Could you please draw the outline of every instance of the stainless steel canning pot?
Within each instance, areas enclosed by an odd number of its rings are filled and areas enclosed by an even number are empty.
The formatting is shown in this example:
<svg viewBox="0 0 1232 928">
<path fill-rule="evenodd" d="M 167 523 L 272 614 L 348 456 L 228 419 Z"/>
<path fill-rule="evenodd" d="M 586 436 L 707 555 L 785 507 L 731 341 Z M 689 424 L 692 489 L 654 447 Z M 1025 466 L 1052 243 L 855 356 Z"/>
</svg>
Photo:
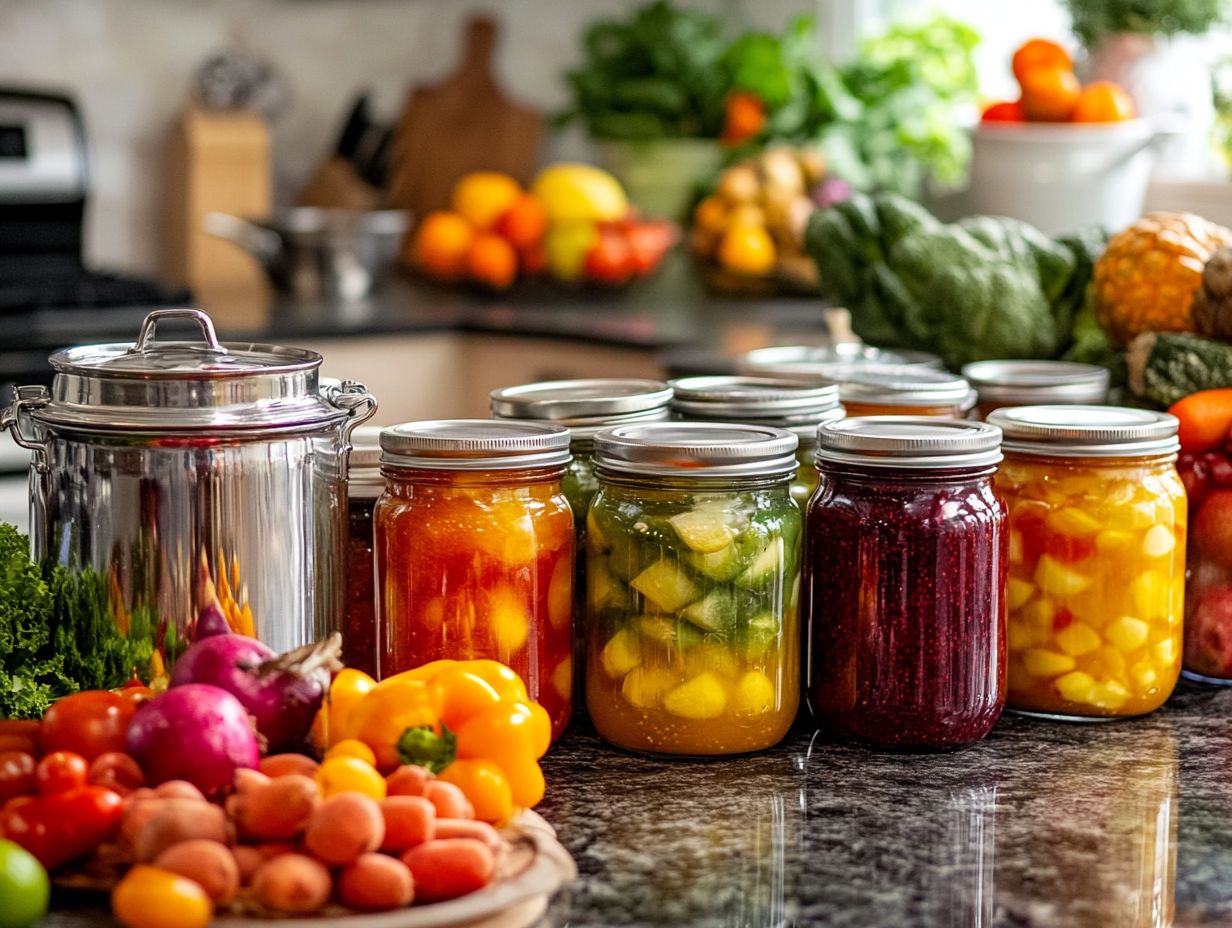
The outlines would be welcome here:
<svg viewBox="0 0 1232 928">
<path fill-rule="evenodd" d="M 0 411 L 0 428 L 10 428 L 18 443 L 34 451 L 31 473 L 31 540 L 34 557 L 51 557 L 72 568 L 102 572 L 111 590 L 116 617 L 146 616 L 163 646 L 172 652 L 190 631 L 206 589 L 212 583 L 234 628 L 252 633 L 277 650 L 285 650 L 332 632 L 343 613 L 347 459 L 351 431 L 375 412 L 376 400 L 361 384 L 347 382 L 320 390 L 318 372 L 322 357 L 312 351 L 259 344 L 219 344 L 209 316 L 193 309 L 169 309 L 149 313 L 134 344 L 95 345 L 61 350 L 49 357 L 55 372 L 52 388 L 20 387 L 12 405 Z M 169 320 L 185 320 L 200 326 L 202 341 L 157 340 L 155 327 Z"/>
</svg>

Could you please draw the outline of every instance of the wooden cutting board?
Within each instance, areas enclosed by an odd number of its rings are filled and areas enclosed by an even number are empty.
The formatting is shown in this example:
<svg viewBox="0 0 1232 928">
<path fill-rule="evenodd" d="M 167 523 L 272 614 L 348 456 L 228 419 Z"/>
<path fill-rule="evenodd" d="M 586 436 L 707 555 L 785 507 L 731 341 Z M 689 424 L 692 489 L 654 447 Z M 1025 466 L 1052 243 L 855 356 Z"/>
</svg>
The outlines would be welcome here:
<svg viewBox="0 0 1232 928">
<path fill-rule="evenodd" d="M 540 113 L 511 101 L 497 83 L 492 71 L 492 57 L 497 37 L 497 25 L 491 18 L 479 17 L 466 24 L 464 57 L 457 72 L 439 84 L 418 86 L 411 91 L 395 132 L 389 195 L 392 207 L 411 210 L 415 217 L 448 205 L 455 182 L 467 172 L 478 170 L 504 171 L 527 185 L 537 167 L 544 122 Z"/>
</svg>

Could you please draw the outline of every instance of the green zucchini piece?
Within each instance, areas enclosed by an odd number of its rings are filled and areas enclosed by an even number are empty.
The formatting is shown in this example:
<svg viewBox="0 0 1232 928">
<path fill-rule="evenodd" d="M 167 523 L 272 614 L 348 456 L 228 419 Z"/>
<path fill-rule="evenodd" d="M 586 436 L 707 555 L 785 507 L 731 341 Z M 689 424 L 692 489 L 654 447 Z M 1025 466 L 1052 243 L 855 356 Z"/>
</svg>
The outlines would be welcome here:
<svg viewBox="0 0 1232 928">
<path fill-rule="evenodd" d="M 643 640 L 651 641 L 668 649 L 687 649 L 699 643 L 703 637 L 702 633 L 691 625 L 666 616 L 643 616 L 638 619 L 638 627 Z"/>
<path fill-rule="evenodd" d="M 688 574 L 680 565 L 669 558 L 664 557 L 640 572 L 631 582 L 632 587 L 642 594 L 655 611 L 663 613 L 674 613 L 701 596 L 701 591 Z"/>
<path fill-rule="evenodd" d="M 679 537 L 692 551 L 702 554 L 716 553 L 729 546 L 732 541 L 732 533 L 724 522 L 722 512 L 714 509 L 695 509 L 672 516 L 668 521 Z"/>
<path fill-rule="evenodd" d="M 782 537 L 778 536 L 771 539 L 753 559 L 749 565 L 734 581 L 737 586 L 747 589 L 758 589 L 772 582 L 785 565 L 785 545 Z"/>
<path fill-rule="evenodd" d="M 711 553 L 690 552 L 684 559 L 690 566 L 704 576 L 719 582 L 728 582 L 735 578 L 747 565 L 747 561 L 734 543 L 729 543 L 726 547 Z"/>
<path fill-rule="evenodd" d="M 688 605 L 680 611 L 680 616 L 704 631 L 710 633 L 725 636 L 735 628 L 739 617 L 739 608 L 735 598 L 728 588 L 716 588 L 701 599 Z"/>
</svg>

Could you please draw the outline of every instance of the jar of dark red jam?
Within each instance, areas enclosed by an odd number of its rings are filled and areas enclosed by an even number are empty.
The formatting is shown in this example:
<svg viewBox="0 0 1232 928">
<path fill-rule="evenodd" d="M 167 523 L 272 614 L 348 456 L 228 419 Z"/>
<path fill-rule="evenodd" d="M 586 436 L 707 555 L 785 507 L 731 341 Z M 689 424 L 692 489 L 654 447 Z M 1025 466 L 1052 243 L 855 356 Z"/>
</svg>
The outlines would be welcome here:
<svg viewBox="0 0 1232 928">
<path fill-rule="evenodd" d="M 1007 694 L 1004 595 L 1006 572 L 1006 510 L 992 490 L 992 476 L 1001 457 L 999 430 L 982 423 L 902 417 L 840 419 L 819 427 L 817 461 L 822 485 L 810 503 L 806 523 L 805 595 L 808 653 L 808 702 L 819 730 L 834 738 L 894 749 L 946 749 L 971 744 L 987 735 L 1001 714 Z"/>
<path fill-rule="evenodd" d="M 739 422 L 771 426 L 793 432 L 799 439 L 797 454 L 799 466 L 791 484 L 791 495 L 802 508 L 817 487 L 817 471 L 813 465 L 817 426 L 822 422 L 840 418 L 845 414 L 839 402 L 837 386 L 820 380 L 814 383 L 801 379 L 736 376 L 693 376 L 670 381 L 673 392 L 672 409 L 677 419 L 688 421 Z"/>
<path fill-rule="evenodd" d="M 655 380 L 602 378 L 541 382 L 498 389 L 490 393 L 490 409 L 494 418 L 547 421 L 570 428 L 570 458 L 561 485 L 574 515 L 574 711 L 585 710 L 585 626 L 585 540 L 588 510 L 600 486 L 593 465 L 594 436 L 602 429 L 625 423 L 660 421 L 668 418 L 672 392 L 668 384 Z"/>
<path fill-rule="evenodd" d="M 384 480 L 380 472 L 379 426 L 362 426 L 353 433 L 348 472 L 348 520 L 346 584 L 347 588 L 347 610 L 343 626 L 343 663 L 373 676 L 376 672 L 376 617 L 373 513 L 377 500 L 384 488 Z"/>
<path fill-rule="evenodd" d="M 379 675 L 383 678 L 438 660 L 496 659 L 512 668 L 524 681 L 530 696 L 545 708 L 552 722 L 552 738 L 560 737 L 570 717 L 572 701 L 573 518 L 560 484 L 569 458 L 569 429 L 550 424 L 476 419 L 414 422 L 383 429 L 380 438 L 385 489 L 374 512 L 378 596 L 377 653 Z"/>
<path fill-rule="evenodd" d="M 985 420 L 989 414 L 999 408 L 1047 404 L 1104 404 L 1108 397 L 1110 377 L 1109 370 L 1096 365 L 1073 362 L 1045 360 L 986 360 L 966 364 L 961 372 L 978 394 L 975 417 Z"/>
</svg>

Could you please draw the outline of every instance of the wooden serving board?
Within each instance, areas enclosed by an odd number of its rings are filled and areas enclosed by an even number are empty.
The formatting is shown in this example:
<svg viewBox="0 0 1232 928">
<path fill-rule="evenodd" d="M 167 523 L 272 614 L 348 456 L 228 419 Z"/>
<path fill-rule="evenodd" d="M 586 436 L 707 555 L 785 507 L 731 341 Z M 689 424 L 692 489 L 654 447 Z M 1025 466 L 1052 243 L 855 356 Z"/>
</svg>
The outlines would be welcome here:
<svg viewBox="0 0 1232 928">
<path fill-rule="evenodd" d="M 462 64 L 453 75 L 437 85 L 418 86 L 411 91 L 395 131 L 391 160 L 392 168 L 388 195 L 392 208 L 408 209 L 416 216 L 448 206 L 456 180 L 469 172 L 479 170 L 501 171 L 528 185 L 537 167 L 543 126 L 541 114 L 511 101 L 496 82 L 491 66 L 498 30 L 495 20 L 482 16 L 467 23 Z"/>
</svg>

